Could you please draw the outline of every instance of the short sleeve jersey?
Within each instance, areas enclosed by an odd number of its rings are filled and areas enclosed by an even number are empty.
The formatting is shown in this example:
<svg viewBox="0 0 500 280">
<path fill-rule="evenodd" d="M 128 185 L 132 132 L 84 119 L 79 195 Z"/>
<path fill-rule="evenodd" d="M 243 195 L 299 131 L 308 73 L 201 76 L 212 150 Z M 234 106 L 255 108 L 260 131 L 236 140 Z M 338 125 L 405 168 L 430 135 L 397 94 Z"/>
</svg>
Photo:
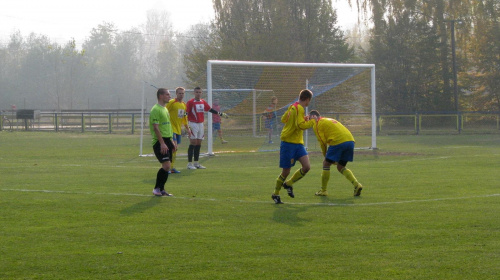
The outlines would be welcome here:
<svg viewBox="0 0 500 280">
<path fill-rule="evenodd" d="M 280 121 L 285 124 L 281 133 L 280 139 L 285 142 L 297 144 L 304 144 L 303 137 L 303 130 L 310 128 L 314 125 L 314 120 L 305 121 L 305 110 L 302 105 L 299 104 L 299 102 L 295 102 L 295 103 L 291 105 L 282 117 Z"/>
<path fill-rule="evenodd" d="M 173 136 L 172 126 L 171 126 L 169 114 L 167 108 L 162 106 L 156 103 L 152 108 L 150 112 L 149 121 L 149 125 L 150 131 L 152 135 L 152 145 L 156 144 L 158 139 L 154 130 L 154 124 L 158 124 L 161 135 L 165 138 L 170 138 Z"/>
<path fill-rule="evenodd" d="M 269 119 L 275 119 L 277 116 L 276 109 L 274 104 L 270 104 L 266 109 L 266 118 Z"/>
<path fill-rule="evenodd" d="M 326 150 L 327 145 L 333 146 L 338 145 L 345 142 L 351 141 L 355 141 L 354 138 L 349 130 L 337 120 L 330 118 L 325 118 L 321 117 L 318 121 L 314 121 L 314 125 L 313 127 L 314 131 L 323 151 L 327 151 Z"/>
<path fill-rule="evenodd" d="M 187 123 L 186 108 L 186 104 L 182 101 L 180 101 L 180 102 L 175 99 L 171 99 L 167 105 L 167 108 L 169 112 L 170 118 L 172 125 L 173 133 L 180 135 L 182 130 L 182 125 L 188 124 Z"/>
<path fill-rule="evenodd" d="M 204 100 L 203 99 L 197 100 L 193 98 L 187 102 L 187 109 L 188 121 L 198 123 L 203 123 L 204 121 L 204 112 L 209 111 L 211 108 L 209 104 Z"/>
</svg>

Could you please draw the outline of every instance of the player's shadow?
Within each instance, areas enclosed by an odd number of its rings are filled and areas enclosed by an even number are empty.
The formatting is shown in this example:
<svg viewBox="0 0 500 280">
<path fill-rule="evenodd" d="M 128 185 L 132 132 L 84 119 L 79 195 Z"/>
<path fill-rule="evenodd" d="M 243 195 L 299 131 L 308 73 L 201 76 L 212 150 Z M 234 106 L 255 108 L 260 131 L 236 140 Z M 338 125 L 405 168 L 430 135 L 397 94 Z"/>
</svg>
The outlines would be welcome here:
<svg viewBox="0 0 500 280">
<path fill-rule="evenodd" d="M 354 204 L 354 200 L 359 199 L 361 198 L 359 197 L 339 198 L 334 198 L 330 196 L 321 196 L 320 195 L 318 204 L 315 206 L 349 206 Z"/>
<path fill-rule="evenodd" d="M 121 210 L 120 214 L 123 215 L 130 216 L 138 213 L 142 213 L 149 209 L 154 207 L 155 206 L 160 203 L 161 197 L 152 196 L 152 197 L 148 199 L 132 205 L 128 207 Z"/>
<path fill-rule="evenodd" d="M 303 218 L 299 216 L 301 212 L 305 212 L 311 208 L 324 207 L 343 207 L 347 206 L 354 205 L 354 200 L 359 199 L 358 197 L 344 198 L 334 198 L 326 196 L 318 197 L 318 202 L 314 204 L 304 205 L 285 204 L 275 205 L 276 208 L 273 214 L 272 220 L 276 222 L 286 224 L 290 226 L 299 227 L 306 225 L 313 220 L 311 219 Z"/>
<path fill-rule="evenodd" d="M 278 205 L 275 205 L 276 208 L 273 214 L 272 220 L 278 223 L 281 223 L 296 227 L 301 227 L 309 223 L 312 219 L 306 219 L 299 217 L 299 214 L 307 210 L 307 206 L 301 206 L 289 204 L 282 204 Z"/>
</svg>

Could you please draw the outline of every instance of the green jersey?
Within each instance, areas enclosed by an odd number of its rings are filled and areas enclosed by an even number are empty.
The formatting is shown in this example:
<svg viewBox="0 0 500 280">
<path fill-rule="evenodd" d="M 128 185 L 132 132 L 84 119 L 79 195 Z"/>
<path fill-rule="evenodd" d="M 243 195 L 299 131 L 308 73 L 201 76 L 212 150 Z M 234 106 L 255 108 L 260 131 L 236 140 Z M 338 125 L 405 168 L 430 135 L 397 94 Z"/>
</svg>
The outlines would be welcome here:
<svg viewBox="0 0 500 280">
<path fill-rule="evenodd" d="M 165 138 L 170 138 L 173 136 L 173 132 L 170 120 L 170 117 L 167 108 L 156 103 L 152 108 L 150 112 L 149 123 L 150 131 L 152 135 L 152 145 L 156 144 L 158 139 L 154 130 L 153 124 L 158 124 L 161 135 Z"/>
</svg>

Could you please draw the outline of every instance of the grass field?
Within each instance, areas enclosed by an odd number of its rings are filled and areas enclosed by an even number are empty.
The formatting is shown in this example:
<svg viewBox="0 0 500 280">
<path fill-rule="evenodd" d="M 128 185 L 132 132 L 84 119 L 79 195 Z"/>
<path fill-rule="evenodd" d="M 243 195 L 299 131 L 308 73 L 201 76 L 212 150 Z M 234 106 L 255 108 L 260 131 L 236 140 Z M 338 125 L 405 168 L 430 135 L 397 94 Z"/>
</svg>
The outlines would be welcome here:
<svg viewBox="0 0 500 280">
<path fill-rule="evenodd" d="M 153 197 L 151 193 L 159 165 L 154 157 L 138 157 L 138 135 L 125 135 L 24 132 L 0 132 L 0 279 L 500 279 L 500 135 L 379 136 L 377 151 L 357 151 L 350 168 L 365 187 L 360 198 L 353 198 L 351 184 L 338 173 L 332 172 L 328 197 L 315 197 L 314 193 L 319 189 L 322 157 L 317 150 L 311 149 L 312 168 L 309 174 L 295 185 L 295 199 L 289 198 L 282 190 L 283 205 L 275 205 L 270 198 L 279 169 L 277 152 L 257 153 L 227 153 L 201 159 L 207 170 L 185 170 L 186 158 L 179 159 L 180 174 L 170 175 L 166 188 L 175 197 Z M 370 141 L 358 136 L 360 142 Z M 184 142 L 181 151 L 188 149 Z"/>
</svg>

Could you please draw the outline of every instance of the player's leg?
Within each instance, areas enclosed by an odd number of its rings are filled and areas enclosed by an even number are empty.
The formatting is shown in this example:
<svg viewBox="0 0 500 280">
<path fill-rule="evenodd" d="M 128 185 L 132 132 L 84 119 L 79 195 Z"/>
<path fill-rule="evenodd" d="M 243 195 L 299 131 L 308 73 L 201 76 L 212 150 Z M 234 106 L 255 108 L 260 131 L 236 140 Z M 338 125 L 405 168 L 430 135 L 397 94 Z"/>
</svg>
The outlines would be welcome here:
<svg viewBox="0 0 500 280">
<path fill-rule="evenodd" d="M 196 169 L 193 164 L 193 158 L 195 151 L 195 146 L 197 145 L 198 141 L 198 136 L 200 133 L 199 131 L 200 127 L 198 123 L 190 122 L 189 121 L 189 125 L 191 129 L 191 133 L 189 137 L 190 141 L 190 144 L 188 148 L 188 163 L 187 168 L 190 169 Z"/>
<path fill-rule="evenodd" d="M 175 166 L 177 151 L 181 143 L 182 137 L 182 135 L 173 133 L 173 139 L 177 146 L 177 148 L 174 152 L 173 150 L 172 157 L 170 173 L 174 174 L 177 173 L 181 173 L 173 166 Z"/>
<path fill-rule="evenodd" d="M 340 161 L 339 159 L 337 165 L 337 169 L 354 187 L 354 196 L 359 196 L 361 192 L 362 188 L 362 186 L 358 181 L 354 175 L 352 171 L 346 168 L 347 162 L 353 160 L 354 142 L 346 142 L 344 143 L 340 144 L 344 146 L 344 149 L 340 158 Z"/>
<path fill-rule="evenodd" d="M 222 130 L 220 126 L 220 122 L 219 124 L 218 135 L 220 139 L 222 144 L 225 144 L 229 142 L 223 139 L 223 134 Z"/>
<path fill-rule="evenodd" d="M 273 201 L 277 204 L 281 204 L 282 202 L 279 194 L 284 182 L 290 173 L 291 168 L 293 167 L 295 163 L 293 159 L 294 154 L 293 145 L 285 142 L 281 142 L 280 149 L 280 160 L 279 167 L 283 169 L 280 174 L 276 180 L 274 192 L 272 193 L 272 197 Z"/>
<path fill-rule="evenodd" d="M 161 154 L 161 146 L 158 141 L 153 147 L 155 155 L 162 166 L 157 173 L 155 187 L 153 190 L 153 194 L 156 196 L 160 196 L 165 195 L 162 193 L 166 193 L 164 189 L 165 184 L 168 178 L 168 172 L 170 169 L 171 164 L 170 160 L 171 156 L 171 149 L 173 146 L 168 139 L 168 141 L 165 141 L 170 151 L 165 154 Z"/>
<path fill-rule="evenodd" d="M 330 168 L 332 164 L 332 162 L 330 162 L 325 158 L 323 162 L 323 168 L 321 176 L 321 190 L 320 190 L 314 194 L 318 196 L 326 196 L 328 195 L 327 191 L 327 187 L 330 177 Z"/>
<path fill-rule="evenodd" d="M 290 187 L 296 182 L 303 178 L 307 173 L 310 169 L 310 165 L 309 158 L 304 146 L 299 144 L 294 144 L 294 157 L 295 161 L 299 161 L 301 164 L 301 168 L 300 168 L 294 172 L 294 173 L 290 179 L 286 181 L 284 187 L 290 186 Z"/>
<path fill-rule="evenodd" d="M 173 173 L 172 171 L 176 168 L 173 166 L 175 166 L 177 150 L 176 150 L 172 152 L 172 156 L 171 161 L 170 172 L 168 173 Z M 177 148 L 180 143 L 177 142 L 177 134 L 173 133 L 173 137 L 172 139 L 175 143 Z"/>
<path fill-rule="evenodd" d="M 283 168 L 282 171 L 278 177 L 276 181 L 275 189 L 274 193 L 275 195 L 279 195 L 281 189 L 286 179 L 290 173 L 291 168 Z"/>
</svg>

